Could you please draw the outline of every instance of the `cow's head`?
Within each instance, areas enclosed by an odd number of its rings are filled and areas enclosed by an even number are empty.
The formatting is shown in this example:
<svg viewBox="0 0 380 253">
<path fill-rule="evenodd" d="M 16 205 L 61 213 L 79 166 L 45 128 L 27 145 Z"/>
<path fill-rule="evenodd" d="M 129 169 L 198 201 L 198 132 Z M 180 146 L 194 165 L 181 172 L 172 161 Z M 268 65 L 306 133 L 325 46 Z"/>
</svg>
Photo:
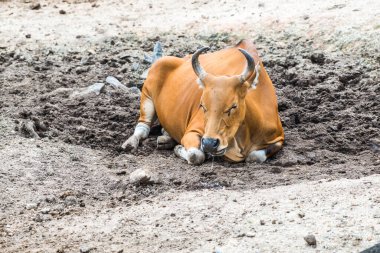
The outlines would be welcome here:
<svg viewBox="0 0 380 253">
<path fill-rule="evenodd" d="M 245 99 L 248 89 L 252 87 L 252 82 L 251 77 L 255 70 L 255 64 L 253 59 L 248 52 L 239 48 L 240 52 L 245 56 L 247 63 L 246 67 L 241 75 L 227 76 L 215 76 L 205 71 L 200 64 L 198 60 L 199 55 L 208 49 L 208 46 L 197 51 L 192 58 L 192 64 L 194 71 L 198 77 L 198 83 L 203 88 L 203 92 L 199 106 L 203 109 L 205 117 L 205 132 L 201 140 L 201 150 L 214 156 L 219 156 L 224 155 L 231 141 L 233 141 L 235 135 L 245 117 L 246 108 Z M 256 74 L 256 82 L 258 75 L 257 73 L 259 65 L 257 63 Z"/>
</svg>

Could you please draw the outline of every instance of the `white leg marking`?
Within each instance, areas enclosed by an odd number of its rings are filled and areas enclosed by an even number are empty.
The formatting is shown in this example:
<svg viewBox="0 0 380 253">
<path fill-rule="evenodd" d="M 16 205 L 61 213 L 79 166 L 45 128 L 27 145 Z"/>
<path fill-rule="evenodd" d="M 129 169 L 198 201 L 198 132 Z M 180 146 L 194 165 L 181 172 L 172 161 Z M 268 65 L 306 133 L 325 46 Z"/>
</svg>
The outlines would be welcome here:
<svg viewBox="0 0 380 253">
<path fill-rule="evenodd" d="M 266 154 L 266 150 L 264 149 L 262 150 L 260 150 L 252 151 L 245 160 L 247 162 L 257 162 L 261 163 L 265 161 L 267 158 Z"/>
<path fill-rule="evenodd" d="M 127 139 L 122 145 L 123 150 L 124 149 L 131 150 L 136 150 L 139 144 L 140 140 L 144 139 L 148 137 L 150 131 L 150 127 L 144 123 L 138 123 L 135 128 L 134 134 Z"/>
<path fill-rule="evenodd" d="M 143 108 L 145 115 L 145 121 L 148 122 L 152 122 L 155 115 L 155 110 L 153 102 L 151 99 L 147 99 L 144 101 Z"/>
<path fill-rule="evenodd" d="M 200 150 L 196 148 L 189 148 L 189 150 L 187 150 L 181 145 L 177 145 L 174 150 L 175 154 L 180 157 L 184 159 L 190 164 L 198 165 L 204 162 L 205 158 L 205 153 Z"/>
</svg>

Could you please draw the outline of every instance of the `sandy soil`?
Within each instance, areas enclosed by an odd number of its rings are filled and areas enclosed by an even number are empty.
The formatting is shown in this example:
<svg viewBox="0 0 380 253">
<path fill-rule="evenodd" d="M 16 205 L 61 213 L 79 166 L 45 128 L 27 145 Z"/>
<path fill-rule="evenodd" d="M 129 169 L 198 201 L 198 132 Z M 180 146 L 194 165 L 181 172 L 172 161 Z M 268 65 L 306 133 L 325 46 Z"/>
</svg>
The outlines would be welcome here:
<svg viewBox="0 0 380 253">
<path fill-rule="evenodd" d="M 0 193 L 0 252 L 358 252 L 380 242 L 380 177 L 380 104 L 378 98 L 380 91 L 380 3 L 376 1 L 285 1 L 193 1 L 164 1 L 41 1 L 39 9 L 35 2 L 0 1 Z M 200 166 L 189 166 L 170 151 L 155 150 L 155 142 L 160 129 L 158 125 L 134 155 L 122 151 L 119 146 L 132 132 L 138 116 L 139 91 L 144 81 L 141 75 L 150 65 L 144 61 L 144 54 L 151 54 L 155 41 L 161 41 L 166 55 L 184 56 L 195 51 L 200 45 L 209 45 L 215 50 L 234 44 L 242 37 L 254 40 L 277 90 L 280 114 L 286 134 L 286 145 L 278 155 L 264 164 L 229 164 L 217 158 Z M 110 74 L 130 88 L 126 91 L 115 89 L 107 84 L 100 94 L 86 93 L 86 87 L 104 81 Z M 149 184 L 137 185 L 130 183 L 129 176 L 136 169 L 145 169 L 151 176 Z M 316 235 L 317 247 L 310 247 L 304 239 L 309 234 Z M 29 124 L 41 138 L 36 138 L 26 130 Z"/>
</svg>

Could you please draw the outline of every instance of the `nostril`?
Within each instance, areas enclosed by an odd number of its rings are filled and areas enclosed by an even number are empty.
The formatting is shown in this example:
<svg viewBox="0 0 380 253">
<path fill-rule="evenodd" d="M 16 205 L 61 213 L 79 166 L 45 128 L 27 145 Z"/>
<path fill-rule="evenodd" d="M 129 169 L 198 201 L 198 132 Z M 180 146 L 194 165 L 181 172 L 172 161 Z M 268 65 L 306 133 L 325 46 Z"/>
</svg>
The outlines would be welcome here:
<svg viewBox="0 0 380 253">
<path fill-rule="evenodd" d="M 219 139 L 214 139 L 213 142 L 213 147 L 216 148 L 218 147 L 220 142 Z"/>
</svg>

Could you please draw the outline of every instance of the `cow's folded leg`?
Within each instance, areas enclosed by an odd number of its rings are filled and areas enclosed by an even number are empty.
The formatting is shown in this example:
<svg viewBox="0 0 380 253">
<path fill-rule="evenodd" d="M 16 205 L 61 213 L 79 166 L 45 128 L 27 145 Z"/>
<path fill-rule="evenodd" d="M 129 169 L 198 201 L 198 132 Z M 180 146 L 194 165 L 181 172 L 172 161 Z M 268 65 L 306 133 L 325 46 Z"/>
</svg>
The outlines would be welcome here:
<svg viewBox="0 0 380 253">
<path fill-rule="evenodd" d="M 136 126 L 133 135 L 128 138 L 122 145 L 122 148 L 128 151 L 132 150 L 132 152 L 136 150 L 140 142 L 140 141 L 145 139 L 149 136 L 150 128 L 152 123 L 155 119 L 156 118 L 154 105 L 152 100 L 150 99 L 152 98 L 147 97 L 143 91 L 141 98 L 140 107 L 140 113 L 139 122 Z"/>
<path fill-rule="evenodd" d="M 270 145 L 265 149 L 251 151 L 250 153 L 245 160 L 247 162 L 257 162 L 261 163 L 265 161 L 270 157 L 277 153 L 281 148 L 284 142 L 280 141 Z"/>
<path fill-rule="evenodd" d="M 182 145 L 177 145 L 174 150 L 175 154 L 180 157 L 184 159 L 190 164 L 198 165 L 203 163 L 205 160 L 205 156 L 204 152 L 199 149 L 200 145 L 200 137 L 197 133 L 191 132 L 185 134 L 181 141 Z"/>
<path fill-rule="evenodd" d="M 177 145 L 174 150 L 175 154 L 179 157 L 184 159 L 190 164 L 198 165 L 203 163 L 205 159 L 205 155 L 204 152 L 197 148 L 192 147 L 192 148 L 187 149 L 181 145 Z"/>
<path fill-rule="evenodd" d="M 176 143 L 176 141 L 172 138 L 170 136 L 165 130 L 166 129 L 162 129 L 162 135 L 157 137 L 157 149 L 162 149 L 160 150 L 167 149 L 171 149 L 175 147 Z"/>
</svg>

